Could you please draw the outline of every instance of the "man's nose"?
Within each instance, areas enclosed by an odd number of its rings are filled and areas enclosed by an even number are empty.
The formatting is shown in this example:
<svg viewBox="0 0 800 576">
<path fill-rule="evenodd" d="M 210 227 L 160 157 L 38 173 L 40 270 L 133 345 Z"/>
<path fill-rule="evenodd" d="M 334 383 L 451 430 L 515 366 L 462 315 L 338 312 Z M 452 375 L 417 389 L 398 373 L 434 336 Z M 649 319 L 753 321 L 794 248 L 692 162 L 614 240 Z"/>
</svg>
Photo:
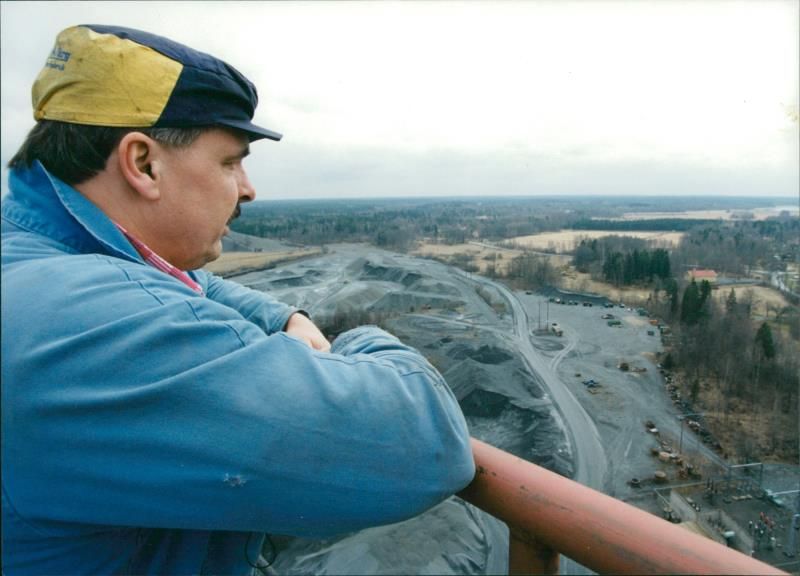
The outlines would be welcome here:
<svg viewBox="0 0 800 576">
<path fill-rule="evenodd" d="M 248 202 L 253 201 L 256 197 L 256 193 L 255 189 L 250 181 L 246 172 L 242 169 L 239 184 L 239 194 L 240 202 Z"/>
</svg>

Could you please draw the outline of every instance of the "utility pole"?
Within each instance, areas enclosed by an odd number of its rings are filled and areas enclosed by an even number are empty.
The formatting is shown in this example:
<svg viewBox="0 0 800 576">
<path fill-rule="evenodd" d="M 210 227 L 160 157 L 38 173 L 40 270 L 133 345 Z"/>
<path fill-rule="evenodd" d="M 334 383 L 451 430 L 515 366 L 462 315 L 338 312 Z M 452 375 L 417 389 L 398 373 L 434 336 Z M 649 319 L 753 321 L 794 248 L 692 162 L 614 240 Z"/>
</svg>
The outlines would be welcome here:
<svg viewBox="0 0 800 576">
<path fill-rule="evenodd" d="M 538 330 L 541 331 L 541 300 L 538 304 Z"/>
<path fill-rule="evenodd" d="M 788 528 L 787 543 L 784 549 L 784 553 L 787 557 L 794 558 L 797 553 L 797 545 L 798 531 L 800 531 L 800 491 L 790 491 L 797 493 L 797 502 L 796 511 Z"/>
</svg>

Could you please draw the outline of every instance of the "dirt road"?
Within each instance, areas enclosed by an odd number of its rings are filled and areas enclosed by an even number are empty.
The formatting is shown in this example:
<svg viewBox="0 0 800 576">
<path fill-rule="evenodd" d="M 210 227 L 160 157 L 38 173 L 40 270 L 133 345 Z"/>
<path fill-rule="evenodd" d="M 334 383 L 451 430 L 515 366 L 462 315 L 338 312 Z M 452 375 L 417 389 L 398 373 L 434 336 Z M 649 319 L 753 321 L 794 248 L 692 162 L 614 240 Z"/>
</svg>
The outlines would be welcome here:
<svg viewBox="0 0 800 576">
<path fill-rule="evenodd" d="M 564 333 L 566 346 L 551 359 L 546 357 L 531 344 L 532 329 L 529 324 L 528 312 L 514 293 L 502 284 L 476 277 L 474 281 L 480 284 L 491 284 L 502 293 L 511 306 L 518 349 L 534 375 L 538 377 L 551 396 L 560 416 L 560 420 L 569 435 L 574 452 L 573 459 L 575 466 L 575 481 L 602 491 L 606 467 L 605 455 L 600 439 L 600 435 L 591 417 L 557 375 L 557 367 L 563 359 L 575 346 L 577 335 L 571 330 Z"/>
</svg>

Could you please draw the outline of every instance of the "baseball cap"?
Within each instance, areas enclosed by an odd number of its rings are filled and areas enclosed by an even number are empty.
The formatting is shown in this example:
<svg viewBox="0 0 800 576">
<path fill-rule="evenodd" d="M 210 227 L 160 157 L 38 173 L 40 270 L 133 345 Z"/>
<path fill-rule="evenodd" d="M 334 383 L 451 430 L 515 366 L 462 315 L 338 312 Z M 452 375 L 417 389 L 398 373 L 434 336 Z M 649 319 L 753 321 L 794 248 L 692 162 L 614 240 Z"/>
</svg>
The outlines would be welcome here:
<svg viewBox="0 0 800 576">
<path fill-rule="evenodd" d="M 252 120 L 258 100 L 256 87 L 232 66 L 214 57 L 160 36 L 134 29 L 101 25 L 80 25 L 64 29 L 57 37 L 55 45 L 32 88 L 34 119 L 46 119 L 78 124 L 114 127 L 161 127 L 184 128 L 214 125 L 226 126 L 243 131 L 253 140 L 264 138 L 281 140 L 281 134 L 253 124 Z"/>
</svg>

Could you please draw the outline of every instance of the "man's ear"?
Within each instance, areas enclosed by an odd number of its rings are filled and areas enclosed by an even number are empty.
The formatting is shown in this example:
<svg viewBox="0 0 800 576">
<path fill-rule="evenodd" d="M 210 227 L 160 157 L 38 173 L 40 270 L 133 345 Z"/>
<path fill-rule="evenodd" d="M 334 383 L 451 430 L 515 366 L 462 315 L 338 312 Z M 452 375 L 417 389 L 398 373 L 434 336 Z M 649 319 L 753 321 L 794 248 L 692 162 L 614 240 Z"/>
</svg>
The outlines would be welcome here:
<svg viewBox="0 0 800 576">
<path fill-rule="evenodd" d="M 159 164 L 158 156 L 159 150 L 156 142 L 141 132 L 132 131 L 124 135 L 117 147 L 117 159 L 122 176 L 135 191 L 146 199 L 155 200 L 160 199 L 159 178 L 158 168 Z"/>
</svg>

